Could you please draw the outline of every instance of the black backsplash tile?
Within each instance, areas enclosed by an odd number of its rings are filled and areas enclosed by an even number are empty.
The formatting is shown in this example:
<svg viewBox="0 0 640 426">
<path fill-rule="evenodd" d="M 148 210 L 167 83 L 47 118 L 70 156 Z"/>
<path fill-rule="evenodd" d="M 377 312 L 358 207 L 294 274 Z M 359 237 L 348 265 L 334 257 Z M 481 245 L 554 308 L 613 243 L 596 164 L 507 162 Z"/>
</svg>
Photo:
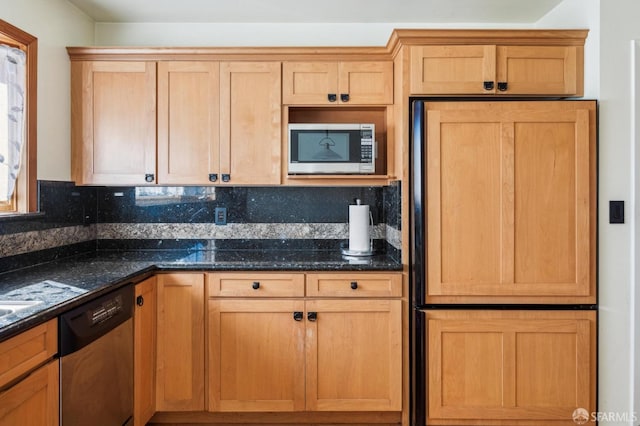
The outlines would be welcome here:
<svg viewBox="0 0 640 426">
<path fill-rule="evenodd" d="M 383 222 L 383 187 L 231 187 L 215 188 L 215 198 L 202 192 L 203 187 L 192 187 L 193 194 L 177 196 L 172 199 L 160 198 L 154 201 L 152 197 L 136 196 L 136 188 L 97 188 L 98 208 L 97 223 L 206 223 L 213 222 L 215 207 L 223 207 L 227 208 L 227 222 L 232 223 L 346 223 L 348 219 L 348 205 L 354 203 L 354 199 L 359 198 L 363 204 L 370 204 L 375 223 Z"/>
<path fill-rule="evenodd" d="M 27 217 L 23 220 L 19 219 L 13 219 L 9 221 L 0 221 L 0 235 L 43 230 L 68 226 L 81 225 L 88 225 L 96 222 L 97 216 L 96 188 L 88 187 L 77 187 L 72 182 L 54 181 L 46 181 L 40 180 L 38 184 L 39 208 L 40 214 L 33 217 Z"/>
</svg>

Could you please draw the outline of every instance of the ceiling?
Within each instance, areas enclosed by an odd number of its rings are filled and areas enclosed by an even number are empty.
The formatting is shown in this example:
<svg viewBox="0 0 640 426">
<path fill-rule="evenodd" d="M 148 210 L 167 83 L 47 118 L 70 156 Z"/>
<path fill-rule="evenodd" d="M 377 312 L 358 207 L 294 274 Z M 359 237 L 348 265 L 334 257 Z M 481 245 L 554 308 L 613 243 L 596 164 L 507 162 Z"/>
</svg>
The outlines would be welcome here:
<svg viewBox="0 0 640 426">
<path fill-rule="evenodd" d="M 564 0 L 68 0 L 97 22 L 104 23 L 156 23 L 160 22 L 183 23 L 187 22 L 200 23 L 369 23 L 517 23 L 527 24 L 536 22 Z"/>
</svg>

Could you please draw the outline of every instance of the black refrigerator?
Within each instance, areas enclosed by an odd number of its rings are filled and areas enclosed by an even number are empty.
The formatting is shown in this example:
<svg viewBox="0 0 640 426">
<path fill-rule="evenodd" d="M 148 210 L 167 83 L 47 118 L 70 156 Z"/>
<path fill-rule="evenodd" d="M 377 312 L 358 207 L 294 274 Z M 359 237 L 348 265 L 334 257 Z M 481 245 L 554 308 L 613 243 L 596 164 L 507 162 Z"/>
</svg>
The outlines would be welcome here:
<svg viewBox="0 0 640 426">
<path fill-rule="evenodd" d="M 495 409 L 496 417 L 482 417 L 493 410 L 457 408 L 462 424 L 474 424 L 471 416 L 477 414 L 487 421 L 524 418 L 546 424 L 590 413 L 596 410 L 597 352 L 597 106 L 595 101 L 574 100 L 462 99 L 411 98 L 409 131 L 410 217 L 410 351 L 411 424 L 418 426 L 439 423 L 430 419 L 430 374 L 445 374 L 446 370 L 431 370 L 429 356 L 429 321 L 427 317 L 430 312 L 470 312 L 481 316 L 488 312 L 504 317 L 502 324 L 523 324 L 512 335 L 533 347 L 541 347 L 539 354 L 513 354 L 512 371 L 513 383 L 503 385 L 514 389 L 500 389 L 495 392 L 501 400 Z M 447 211 L 455 215 L 458 209 L 465 210 L 463 217 L 474 217 L 469 205 L 474 205 L 478 215 L 484 214 L 484 189 L 491 186 L 487 181 L 474 182 L 477 186 L 464 196 L 474 198 L 474 203 L 468 204 L 448 186 L 453 181 L 439 178 L 437 184 L 429 182 L 428 166 L 445 168 L 430 158 L 429 135 L 441 137 L 438 143 L 449 144 L 439 154 L 441 163 L 458 161 L 451 154 L 492 140 L 481 136 L 485 130 L 489 135 L 493 130 L 501 142 L 493 151 L 496 156 L 467 156 L 473 161 L 453 165 L 459 170 L 467 168 L 482 170 L 502 161 L 499 178 L 509 181 L 511 190 L 505 190 L 504 182 L 494 192 L 499 202 L 508 204 L 515 214 L 501 206 L 502 217 L 499 225 L 512 230 L 501 229 L 500 243 L 510 247 L 515 254 L 505 255 L 498 267 L 502 276 L 513 276 L 512 282 L 520 281 L 510 295 L 495 298 L 454 288 L 449 297 L 429 297 L 428 249 L 451 253 L 463 247 L 467 234 L 477 243 L 488 236 L 472 228 L 456 229 L 456 220 L 445 229 L 444 207 L 429 205 L 429 188 L 436 188 L 443 200 L 453 204 Z M 439 109 L 438 105 L 448 105 L 442 116 L 465 116 L 466 123 L 478 119 L 478 132 L 463 130 L 454 120 L 431 114 L 431 109 Z M 526 262 L 530 259 L 548 266 L 550 277 L 528 277 Z M 433 243 L 435 230 L 428 229 L 434 222 L 440 229 L 436 232 L 454 234 L 454 248 L 444 246 L 444 236 Z M 533 370 L 540 369 L 533 383 L 522 384 L 522 365 Z M 522 195 L 527 185 L 536 187 L 537 198 Z M 531 323 L 540 324 L 540 334 L 524 332 Z M 547 235 L 551 245 L 547 250 L 529 242 L 544 241 Z M 440 379 L 437 397 L 443 401 L 447 390 Z M 506 118 L 502 122 L 486 118 L 493 110 Z M 480 251 L 469 255 L 491 262 L 492 258 Z M 559 341 L 546 352 L 546 336 Z M 539 286 L 542 297 L 518 297 L 530 295 Z M 430 126 L 450 126 L 444 139 L 445 130 L 432 130 Z M 513 107 L 526 118 L 513 120 Z M 528 388 L 539 389 L 539 393 L 533 396 L 527 394 Z M 452 257 L 464 258 L 466 254 L 455 253 Z M 438 255 L 441 268 L 445 261 Z M 548 411 L 546 405 L 558 405 Z M 464 147 L 455 146 L 462 139 Z M 431 124 L 428 117 L 437 117 Z M 455 262 L 446 266 L 455 269 Z M 552 412 L 546 421 L 546 411 Z M 551 220 L 540 219 L 551 215 Z M 554 250 L 564 255 L 553 255 Z"/>
</svg>

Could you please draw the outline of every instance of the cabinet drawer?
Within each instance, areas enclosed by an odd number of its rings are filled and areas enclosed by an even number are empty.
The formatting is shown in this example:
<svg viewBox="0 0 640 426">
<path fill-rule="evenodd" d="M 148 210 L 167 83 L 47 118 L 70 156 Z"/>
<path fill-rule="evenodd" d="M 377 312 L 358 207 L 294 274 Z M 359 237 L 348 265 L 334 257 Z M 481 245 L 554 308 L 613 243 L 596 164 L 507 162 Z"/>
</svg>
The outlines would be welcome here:
<svg viewBox="0 0 640 426">
<path fill-rule="evenodd" d="M 307 274 L 306 289 L 307 296 L 346 297 L 398 297 L 402 296 L 402 275 L 399 273 L 320 273 L 318 274 Z"/>
<path fill-rule="evenodd" d="M 35 327 L 20 334 L 10 339 L 0 343 L 0 388 L 43 363 L 52 357 L 57 351 L 57 319 L 53 319 L 48 322 Z"/>
<path fill-rule="evenodd" d="M 208 293 L 209 297 L 300 297 L 304 296 L 304 274 L 288 273 L 272 273 L 259 272 L 255 273 L 214 273 L 208 274 Z"/>
</svg>

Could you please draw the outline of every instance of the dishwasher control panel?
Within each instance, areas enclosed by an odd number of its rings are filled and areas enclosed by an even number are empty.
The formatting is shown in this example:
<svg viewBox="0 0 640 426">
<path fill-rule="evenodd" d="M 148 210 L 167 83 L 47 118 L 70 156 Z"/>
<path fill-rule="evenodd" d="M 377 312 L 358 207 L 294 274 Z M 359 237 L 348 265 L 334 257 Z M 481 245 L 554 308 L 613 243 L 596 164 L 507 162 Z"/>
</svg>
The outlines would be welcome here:
<svg viewBox="0 0 640 426">
<path fill-rule="evenodd" d="M 119 295 L 113 298 L 103 301 L 100 305 L 88 310 L 86 314 L 92 326 L 94 326 L 115 316 L 121 312 L 123 308 L 123 302 L 122 297 L 123 296 Z"/>
</svg>

